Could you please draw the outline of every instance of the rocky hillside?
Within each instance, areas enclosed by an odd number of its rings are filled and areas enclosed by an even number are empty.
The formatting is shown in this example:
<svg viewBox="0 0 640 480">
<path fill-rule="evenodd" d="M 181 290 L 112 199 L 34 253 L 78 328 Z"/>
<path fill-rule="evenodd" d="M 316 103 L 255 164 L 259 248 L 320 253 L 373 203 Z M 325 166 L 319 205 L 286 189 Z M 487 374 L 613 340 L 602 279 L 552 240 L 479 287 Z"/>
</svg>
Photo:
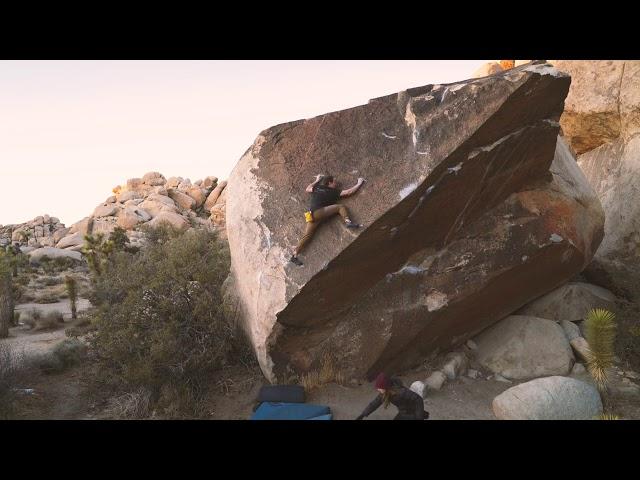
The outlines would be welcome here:
<svg viewBox="0 0 640 480">
<path fill-rule="evenodd" d="M 66 233 L 65 225 L 60 222 L 58 218 L 47 215 L 43 215 L 23 224 L 2 226 L 0 224 L 0 247 L 4 247 L 12 243 L 18 243 L 25 246 L 36 247 L 53 247 L 59 242 Z"/>
<path fill-rule="evenodd" d="M 102 233 L 108 236 L 117 226 L 126 230 L 133 245 L 140 244 L 142 236 L 139 230 L 142 225 L 156 226 L 162 223 L 167 223 L 178 229 L 199 228 L 216 228 L 224 232 L 225 221 L 226 181 L 218 182 L 217 177 L 207 177 L 192 184 L 190 180 L 179 177 L 166 178 L 158 172 L 150 172 L 139 178 L 128 179 L 126 184 L 114 188 L 111 196 L 95 208 L 92 214 L 67 228 L 56 219 L 44 216 L 22 225 L 13 225 L 0 228 L 0 242 L 7 244 L 11 240 L 34 248 L 49 247 L 74 251 L 81 251 L 85 235 Z"/>
</svg>

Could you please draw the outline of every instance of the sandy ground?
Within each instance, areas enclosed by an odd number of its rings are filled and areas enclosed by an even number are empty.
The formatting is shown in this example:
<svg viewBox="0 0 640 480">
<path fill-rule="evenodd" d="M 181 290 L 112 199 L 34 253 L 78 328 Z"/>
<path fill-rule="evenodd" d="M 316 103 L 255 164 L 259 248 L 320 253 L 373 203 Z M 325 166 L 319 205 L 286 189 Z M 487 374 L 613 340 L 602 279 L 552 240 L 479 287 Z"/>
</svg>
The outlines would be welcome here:
<svg viewBox="0 0 640 480">
<path fill-rule="evenodd" d="M 35 304 L 33 303 L 16 305 L 16 311 L 21 312 L 27 312 L 34 308 L 39 309 L 45 316 L 48 312 L 55 311 L 60 311 L 65 319 L 65 323 L 61 324 L 59 329 L 39 332 L 32 332 L 28 327 L 24 326 L 11 327 L 9 330 L 9 337 L 0 341 L 6 342 L 12 345 L 16 351 L 27 356 L 45 352 L 66 338 L 64 329 L 68 327 L 71 320 L 71 311 L 69 301 L 65 300 L 57 303 L 49 304 Z M 80 312 L 88 309 L 90 305 L 89 301 L 85 299 L 79 299 L 77 303 L 77 310 Z"/>
<path fill-rule="evenodd" d="M 33 393 L 22 396 L 19 418 L 28 419 L 90 419 L 101 418 L 100 408 L 106 403 L 90 397 L 87 381 L 91 376 L 91 365 L 81 365 L 57 375 L 35 375 L 28 385 L 20 386 L 26 389 L 33 389 Z M 519 382 L 508 383 L 489 379 L 490 372 L 481 370 L 478 378 L 474 379 L 464 376 L 446 382 L 439 391 L 430 391 L 424 401 L 424 407 L 430 414 L 430 420 L 496 420 L 490 405 L 494 398 Z M 260 386 L 268 384 L 258 368 L 231 367 L 220 373 L 224 381 L 213 379 L 214 391 L 210 398 L 209 418 L 219 420 L 246 420 L 252 416 Z M 307 394 L 307 402 L 326 405 L 331 408 L 335 420 L 354 420 L 377 395 L 371 383 L 354 383 L 348 385 L 328 384 L 317 388 Z M 1 341 L 10 343 L 27 356 L 47 351 L 66 338 L 63 330 L 71 324 L 68 300 L 54 304 L 43 305 L 33 304 L 18 305 L 17 310 L 22 311 L 36 307 L 43 311 L 59 310 L 65 314 L 66 320 L 56 331 L 31 332 L 24 326 L 10 328 L 10 337 Z M 629 380 L 624 380 L 619 368 L 611 380 L 614 393 L 615 411 L 622 419 L 640 419 L 640 394 L 631 392 Z M 415 380 L 424 380 L 433 370 L 432 365 L 409 373 L 399 377 L 408 388 Z M 398 413 L 394 406 L 390 406 L 387 410 L 382 407 L 364 421 L 392 419 Z M 87 300 L 80 300 L 78 310 L 84 310 L 90 306 Z M 574 377 L 586 381 L 592 380 L 587 372 Z"/>
<path fill-rule="evenodd" d="M 514 385 L 492 380 L 462 377 L 447 383 L 438 391 L 432 391 L 424 401 L 425 408 L 430 414 L 430 419 L 437 420 L 460 419 L 472 419 L 495 420 L 490 406 L 493 398 Z M 358 385 L 347 385 L 329 384 L 321 386 L 307 394 L 307 402 L 330 406 L 334 420 L 354 420 L 375 397 L 377 393 L 371 384 L 363 383 Z M 260 387 L 268 383 L 258 376 L 241 379 L 242 373 L 235 373 L 238 378 L 229 392 L 218 396 L 212 403 L 212 419 L 250 419 Z M 397 413 L 397 409 L 391 405 L 387 410 L 381 407 L 365 420 L 381 420 L 392 419 Z M 429 374 L 428 370 L 413 372 L 400 378 L 407 387 L 415 380 L 423 380 Z"/>
<path fill-rule="evenodd" d="M 430 391 L 424 401 L 424 407 L 430 414 L 430 420 L 496 420 L 491 407 L 494 398 L 509 388 L 523 382 L 513 382 L 509 383 L 488 379 L 490 372 L 484 372 L 475 380 L 463 375 L 452 381 L 447 381 L 439 391 Z M 259 374 L 239 370 L 227 372 L 230 378 L 228 391 L 221 387 L 221 392 L 212 399 L 211 418 L 221 420 L 225 419 L 240 420 L 250 418 L 256 404 L 255 400 L 261 386 L 268 384 Z M 334 420 L 354 420 L 375 397 L 377 393 L 372 384 L 363 383 L 358 385 L 346 385 L 330 384 L 321 386 L 307 394 L 307 402 L 330 406 Z M 614 393 L 615 411 L 621 419 L 640 419 L 640 394 Z M 365 420 L 391 420 L 397 413 L 397 409 L 392 406 L 385 410 L 382 406 Z M 417 380 L 423 380 L 431 373 L 431 369 L 415 371 L 399 377 L 407 387 Z M 613 390 L 629 387 L 617 373 L 612 379 Z M 571 376 L 580 380 L 591 382 L 591 378 L 588 373 Z"/>
</svg>

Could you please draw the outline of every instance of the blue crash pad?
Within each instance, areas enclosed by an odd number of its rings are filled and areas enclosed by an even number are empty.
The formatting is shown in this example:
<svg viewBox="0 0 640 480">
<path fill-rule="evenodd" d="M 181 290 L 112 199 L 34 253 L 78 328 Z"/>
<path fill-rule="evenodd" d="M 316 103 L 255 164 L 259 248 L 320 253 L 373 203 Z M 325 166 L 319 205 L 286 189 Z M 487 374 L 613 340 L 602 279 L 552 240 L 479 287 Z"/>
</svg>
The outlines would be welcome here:
<svg viewBox="0 0 640 480">
<path fill-rule="evenodd" d="M 285 403 L 263 402 L 252 416 L 250 420 L 306 420 L 330 414 L 330 408 L 326 406 L 296 403 Z"/>
<path fill-rule="evenodd" d="M 332 420 L 332 414 L 325 414 L 327 415 L 323 415 L 315 417 L 308 419 L 309 420 Z"/>
</svg>

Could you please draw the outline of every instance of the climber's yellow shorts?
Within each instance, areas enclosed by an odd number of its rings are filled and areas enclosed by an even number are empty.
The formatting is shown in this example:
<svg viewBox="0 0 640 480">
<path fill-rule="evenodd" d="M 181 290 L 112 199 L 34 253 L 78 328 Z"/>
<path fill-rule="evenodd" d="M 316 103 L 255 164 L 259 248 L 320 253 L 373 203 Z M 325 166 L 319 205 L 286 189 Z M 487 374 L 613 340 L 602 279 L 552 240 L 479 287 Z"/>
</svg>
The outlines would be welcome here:
<svg viewBox="0 0 640 480">
<path fill-rule="evenodd" d="M 311 211 L 306 211 L 304 215 L 305 215 L 305 219 L 307 223 L 313 223 L 313 216 Z"/>
</svg>

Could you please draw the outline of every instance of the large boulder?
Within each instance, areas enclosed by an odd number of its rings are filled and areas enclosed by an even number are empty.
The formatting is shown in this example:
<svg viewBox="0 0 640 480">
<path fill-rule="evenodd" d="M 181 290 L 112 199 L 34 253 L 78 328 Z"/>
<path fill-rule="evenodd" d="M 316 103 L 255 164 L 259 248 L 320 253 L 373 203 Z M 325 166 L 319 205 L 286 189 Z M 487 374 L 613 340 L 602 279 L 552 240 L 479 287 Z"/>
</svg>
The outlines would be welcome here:
<svg viewBox="0 0 640 480">
<path fill-rule="evenodd" d="M 164 202 L 162 202 L 148 198 L 148 199 L 141 203 L 138 207 L 146 212 L 153 218 L 162 212 L 166 212 L 177 213 L 177 208 L 175 204 L 171 205 Z M 168 197 L 163 197 L 170 201 L 173 203 Z"/>
<path fill-rule="evenodd" d="M 208 196 L 204 205 L 205 210 L 210 211 L 213 206 L 217 203 L 218 199 L 227 186 L 227 181 L 223 181 L 216 185 L 216 186 Z"/>
<path fill-rule="evenodd" d="M 84 236 L 79 232 L 75 232 L 77 233 L 72 233 L 62 238 L 55 246 L 59 249 L 67 249 L 72 247 L 83 246 L 84 244 Z"/>
<path fill-rule="evenodd" d="M 474 78 L 478 78 L 492 75 L 498 73 L 502 72 L 503 70 L 502 66 L 497 62 L 490 62 L 483 65 L 474 72 L 472 76 Z"/>
<path fill-rule="evenodd" d="M 640 60 L 628 61 L 554 61 L 558 69 L 571 73 L 572 82 L 561 121 L 563 130 L 579 156 L 578 163 L 601 200 L 606 215 L 605 236 L 593 262 L 584 273 L 588 280 L 636 300 L 640 300 L 640 136 Z"/>
<path fill-rule="evenodd" d="M 294 329 L 286 330 L 278 339 L 280 347 L 300 352 L 293 357 L 300 368 L 326 350 L 339 351 L 345 373 L 374 375 L 381 370 L 408 368 L 420 362 L 426 355 L 454 347 L 557 285 L 565 282 L 589 262 L 602 236 L 603 217 L 601 207 L 564 143 L 559 138 L 552 168 L 552 181 L 537 188 L 512 194 L 503 204 L 484 215 L 454 237 L 447 246 L 439 251 L 426 249 L 415 254 L 401 268 L 392 272 L 354 303 L 336 326 L 305 330 L 308 337 L 299 336 Z M 310 337 L 313 343 L 305 341 Z"/>
<path fill-rule="evenodd" d="M 210 189 L 214 188 L 218 182 L 218 178 L 214 176 L 207 176 L 204 180 L 202 184 L 205 188 Z"/>
<path fill-rule="evenodd" d="M 144 196 L 140 193 L 135 191 L 130 191 L 128 190 L 121 193 L 117 194 L 116 198 L 118 203 L 125 203 L 128 201 L 141 198 Z"/>
<path fill-rule="evenodd" d="M 105 203 L 100 205 L 95 209 L 93 213 L 93 217 L 103 217 L 114 216 L 118 212 L 118 208 L 115 204 L 111 203 Z"/>
<path fill-rule="evenodd" d="M 162 174 L 158 172 L 150 172 L 143 175 L 142 180 L 143 184 L 151 186 L 164 186 L 166 182 L 166 178 Z"/>
<path fill-rule="evenodd" d="M 85 218 L 74 224 L 70 227 L 69 233 L 72 234 L 78 233 L 82 236 L 90 234 L 92 229 L 93 223 L 93 217 L 85 217 Z M 64 247 L 59 247 L 62 248 Z"/>
<path fill-rule="evenodd" d="M 137 214 L 135 210 L 129 209 L 123 209 L 119 214 L 117 218 L 117 225 L 125 230 L 131 230 L 135 228 L 139 224 L 143 222 L 142 217 Z"/>
<path fill-rule="evenodd" d="M 563 329 L 559 324 L 551 320 L 528 316 L 514 315 L 499 322 L 475 338 L 478 348 L 475 352 L 475 358 L 482 366 L 508 379 L 521 380 L 553 375 L 566 375 L 570 373 L 574 360 L 571 347 Z"/>
<path fill-rule="evenodd" d="M 577 321 L 584 320 L 588 312 L 594 308 L 603 308 L 613 310 L 616 298 L 610 291 L 598 286 L 580 282 L 571 282 L 556 289 L 528 304 L 518 311 L 517 315 L 525 315 L 560 321 Z"/>
<path fill-rule="evenodd" d="M 414 363 L 435 350 L 457 344 L 577 274 L 590 261 L 602 237 L 602 209 L 565 144 L 557 141 L 558 123 L 570 79 L 547 64 L 533 63 L 490 77 L 447 85 L 428 85 L 373 100 L 364 106 L 273 127 L 261 133 L 233 170 L 227 188 L 226 219 L 232 258 L 227 301 L 236 300 L 265 376 L 273 381 L 291 371 L 303 372 L 317 366 L 323 350 L 329 349 L 357 374 Z M 309 200 L 303 189 L 318 172 L 338 173 L 346 185 L 363 175 L 369 182 L 356 197 L 343 201 L 365 228 L 357 233 L 346 229 L 337 221 L 324 224 L 302 256 L 303 268 L 287 262 L 304 229 L 303 213 Z"/>
<path fill-rule="evenodd" d="M 587 275 L 589 279 L 613 289 L 618 293 L 631 295 L 640 300 L 640 134 L 626 142 L 621 138 L 601 146 L 580 156 L 578 163 L 598 194 L 606 213 L 605 236 Z"/>
<path fill-rule="evenodd" d="M 152 220 L 147 223 L 150 227 L 157 227 L 163 224 L 167 224 L 177 229 L 182 231 L 186 230 L 191 226 L 187 219 L 182 216 L 178 214 L 173 212 L 161 211 Z"/>
<path fill-rule="evenodd" d="M 194 199 L 185 193 L 182 192 L 175 189 L 169 189 L 168 192 L 170 198 L 181 208 L 185 210 L 191 210 L 195 208 L 196 202 Z"/>
<path fill-rule="evenodd" d="M 195 202 L 194 208 L 196 209 L 202 206 L 205 202 L 207 198 L 206 193 L 205 195 L 206 190 L 204 191 L 199 187 L 190 188 L 186 193 L 190 196 Z"/>
<path fill-rule="evenodd" d="M 226 204 L 227 190 L 225 189 L 216 201 L 216 202 L 210 210 L 210 220 L 212 224 L 218 227 L 225 228 L 226 224 Z"/>
<path fill-rule="evenodd" d="M 599 394 L 594 385 L 576 379 L 559 376 L 551 376 L 530 381 L 510 388 L 495 398 L 492 403 L 493 412 L 498 419 L 509 420 L 590 420 L 597 419 L 604 409 Z"/>
<path fill-rule="evenodd" d="M 82 256 L 80 252 L 73 251 L 57 248 L 47 247 L 36 249 L 26 253 L 30 257 L 30 261 L 35 263 L 41 260 L 45 256 L 51 259 L 56 258 L 70 258 L 77 261 L 82 261 Z"/>
<path fill-rule="evenodd" d="M 613 141 L 620 135 L 621 127 L 619 107 L 620 88 L 625 62 L 621 61 L 561 61 L 550 61 L 561 71 L 569 73 L 572 79 L 570 91 L 565 102 L 565 109 L 561 119 L 561 123 L 564 134 L 577 154 L 581 154 L 607 142 Z"/>
</svg>

